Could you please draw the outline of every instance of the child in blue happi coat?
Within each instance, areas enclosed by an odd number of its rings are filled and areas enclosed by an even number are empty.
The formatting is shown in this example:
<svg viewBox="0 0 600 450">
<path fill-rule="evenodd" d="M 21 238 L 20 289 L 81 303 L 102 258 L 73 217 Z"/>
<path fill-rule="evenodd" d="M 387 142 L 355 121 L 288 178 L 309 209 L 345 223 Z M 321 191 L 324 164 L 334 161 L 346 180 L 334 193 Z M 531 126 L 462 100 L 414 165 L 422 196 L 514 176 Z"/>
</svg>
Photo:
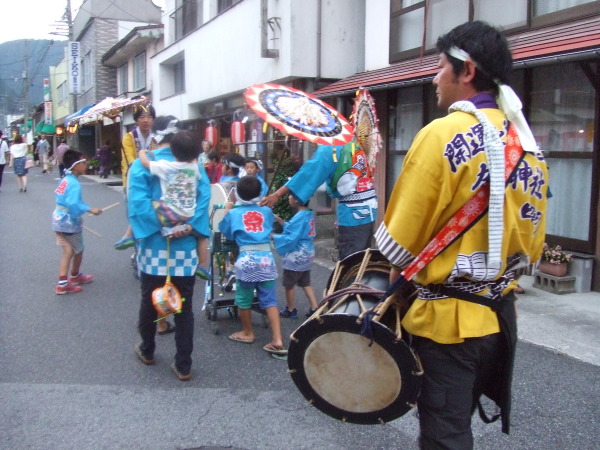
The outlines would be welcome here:
<svg viewBox="0 0 600 450">
<path fill-rule="evenodd" d="M 283 344 L 276 292 L 275 280 L 278 275 L 270 244 L 274 216 L 270 208 L 259 206 L 261 186 L 257 177 L 244 176 L 237 182 L 237 200 L 235 209 L 232 202 L 227 202 L 225 208 L 227 212 L 219 224 L 219 231 L 228 239 L 236 242 L 239 248 L 239 254 L 235 264 L 236 286 L 235 303 L 239 310 L 239 315 L 242 325 L 242 330 L 228 336 L 233 341 L 250 344 L 255 340 L 251 319 L 251 308 L 254 301 L 254 293 L 256 289 L 260 309 L 265 310 L 272 333 L 271 341 L 262 348 L 273 355 L 286 355 L 287 351 Z"/>
<path fill-rule="evenodd" d="M 314 291 L 311 285 L 310 272 L 314 260 L 315 252 L 313 241 L 316 235 L 315 228 L 315 217 L 313 212 L 306 203 L 302 203 L 290 193 L 288 201 L 291 207 L 298 210 L 289 222 L 283 223 L 283 233 L 272 236 L 278 253 L 282 255 L 283 275 L 283 284 L 285 291 L 287 305 L 280 310 L 280 317 L 294 318 L 298 317 L 295 301 L 294 288 L 297 285 L 303 289 L 310 305 L 310 309 L 306 316 L 310 317 L 317 307 L 317 303 Z"/>
</svg>

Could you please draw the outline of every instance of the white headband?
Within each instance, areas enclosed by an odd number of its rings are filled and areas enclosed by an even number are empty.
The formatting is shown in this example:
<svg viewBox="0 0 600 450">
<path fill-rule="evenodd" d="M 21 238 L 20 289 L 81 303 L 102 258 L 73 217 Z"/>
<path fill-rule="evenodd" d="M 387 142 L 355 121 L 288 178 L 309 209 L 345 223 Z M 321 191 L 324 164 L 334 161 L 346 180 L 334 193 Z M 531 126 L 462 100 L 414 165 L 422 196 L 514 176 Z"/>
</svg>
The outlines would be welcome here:
<svg viewBox="0 0 600 450">
<path fill-rule="evenodd" d="M 71 173 L 73 168 L 78 164 L 81 162 L 85 162 L 87 160 L 85 159 L 80 159 L 72 164 L 68 169 L 65 169 L 66 174 L 67 173 Z"/>
<path fill-rule="evenodd" d="M 537 152 L 539 150 L 532 132 L 522 112 L 522 104 L 519 98 L 512 88 L 496 79 L 492 80 L 497 84 L 499 90 L 498 103 L 499 108 L 503 111 L 507 118 L 515 128 L 524 151 L 529 152 Z M 454 46 L 447 50 L 447 54 L 461 61 L 471 60 L 479 70 L 486 72 L 466 51 Z"/>
<path fill-rule="evenodd" d="M 178 121 L 179 120 L 175 119 L 171 120 L 165 129 L 155 131 L 154 139 L 158 145 L 163 140 L 165 136 L 176 133 L 179 130 L 177 126 Z"/>
</svg>

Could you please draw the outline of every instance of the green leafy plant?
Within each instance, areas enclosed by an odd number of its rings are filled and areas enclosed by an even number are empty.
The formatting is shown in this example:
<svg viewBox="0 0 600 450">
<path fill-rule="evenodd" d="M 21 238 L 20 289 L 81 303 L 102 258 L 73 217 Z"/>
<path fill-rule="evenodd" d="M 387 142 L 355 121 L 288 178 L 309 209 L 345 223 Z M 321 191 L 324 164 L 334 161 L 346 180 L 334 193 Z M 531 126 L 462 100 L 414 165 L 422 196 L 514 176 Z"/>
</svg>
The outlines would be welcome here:
<svg viewBox="0 0 600 450">
<path fill-rule="evenodd" d="M 296 158 L 287 156 L 285 156 L 278 171 L 274 177 L 270 193 L 274 192 L 286 183 L 292 175 L 293 176 L 298 171 L 299 163 Z M 294 215 L 294 211 L 290 206 L 288 202 L 288 195 L 283 195 L 273 208 L 273 212 L 284 220 L 289 220 Z M 276 168 L 279 161 L 275 159 L 274 164 Z"/>
<path fill-rule="evenodd" d="M 87 168 L 90 170 L 98 170 L 100 165 L 99 160 L 94 158 L 87 161 Z"/>
</svg>

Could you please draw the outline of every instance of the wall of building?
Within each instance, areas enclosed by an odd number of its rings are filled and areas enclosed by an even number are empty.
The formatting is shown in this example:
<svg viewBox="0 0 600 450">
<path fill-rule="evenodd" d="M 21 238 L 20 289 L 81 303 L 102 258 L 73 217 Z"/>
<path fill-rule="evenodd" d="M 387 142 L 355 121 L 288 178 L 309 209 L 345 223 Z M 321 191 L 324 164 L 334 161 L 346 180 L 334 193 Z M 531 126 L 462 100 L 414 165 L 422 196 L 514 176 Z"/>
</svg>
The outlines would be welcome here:
<svg viewBox="0 0 600 450">
<path fill-rule="evenodd" d="M 155 78 L 153 86 L 153 100 L 162 113 L 172 114 L 184 119 L 193 119 L 197 109 L 187 107 L 195 103 L 211 101 L 231 95 L 240 94 L 250 85 L 263 82 L 283 82 L 298 78 L 313 78 L 318 76 L 317 52 L 318 32 L 318 5 L 321 1 L 322 20 L 321 34 L 322 44 L 320 76 L 324 78 L 342 78 L 364 69 L 364 2 L 360 0 L 339 0 L 326 2 L 322 0 L 307 0 L 300 2 L 269 1 L 268 17 L 279 17 L 279 25 L 273 20 L 274 32 L 270 30 L 269 47 L 279 50 L 279 58 L 261 58 L 261 0 L 244 0 L 222 14 L 207 22 L 196 31 L 179 41 L 169 45 L 152 59 L 152 72 Z M 179 55 L 185 59 L 185 93 L 166 98 L 164 87 L 170 75 L 160 64 L 175 60 Z M 165 37 L 173 34 L 165 22 Z"/>
<path fill-rule="evenodd" d="M 365 48 L 365 71 L 373 70 L 389 66 L 390 16 L 390 4 L 389 0 L 369 0 L 369 6 L 365 11 L 366 20 L 365 25 L 364 44 Z"/>
<path fill-rule="evenodd" d="M 73 21 L 73 28 L 75 40 L 79 40 L 79 36 L 92 18 L 99 17 L 129 21 L 140 23 L 160 23 L 161 19 L 161 8 L 157 6 L 150 0 L 130 0 L 126 1 L 102 0 L 85 0 L 80 7 L 76 16 Z M 117 34 L 113 35 L 113 42 L 117 42 L 121 38 L 125 36 L 126 33 L 121 36 Z"/>
</svg>

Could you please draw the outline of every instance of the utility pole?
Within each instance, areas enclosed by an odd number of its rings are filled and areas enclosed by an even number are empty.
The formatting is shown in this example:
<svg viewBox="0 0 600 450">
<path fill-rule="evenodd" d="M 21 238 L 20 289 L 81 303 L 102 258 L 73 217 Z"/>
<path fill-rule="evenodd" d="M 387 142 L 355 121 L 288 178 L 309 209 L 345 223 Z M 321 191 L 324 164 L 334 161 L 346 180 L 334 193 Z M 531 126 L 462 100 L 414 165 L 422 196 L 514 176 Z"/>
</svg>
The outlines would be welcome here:
<svg viewBox="0 0 600 450">
<path fill-rule="evenodd" d="M 23 84 L 24 110 L 24 122 L 23 129 L 25 136 L 25 140 L 26 140 L 28 128 L 29 98 L 29 91 L 30 83 L 28 70 L 29 50 L 29 41 L 30 40 L 26 39 L 24 45 L 24 69 L 22 74 Z"/>
</svg>

